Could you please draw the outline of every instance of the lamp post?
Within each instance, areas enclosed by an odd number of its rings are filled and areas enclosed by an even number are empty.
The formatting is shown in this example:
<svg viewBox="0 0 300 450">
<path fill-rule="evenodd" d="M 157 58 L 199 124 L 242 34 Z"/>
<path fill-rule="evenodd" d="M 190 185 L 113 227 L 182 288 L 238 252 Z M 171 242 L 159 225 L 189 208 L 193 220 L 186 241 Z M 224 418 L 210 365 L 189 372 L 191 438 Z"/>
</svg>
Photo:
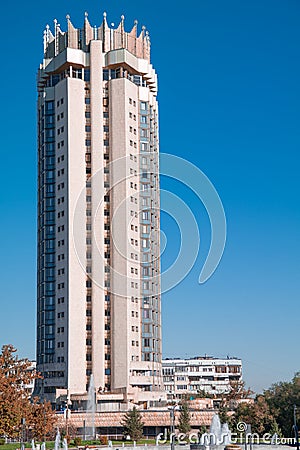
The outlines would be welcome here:
<svg viewBox="0 0 300 450">
<path fill-rule="evenodd" d="M 171 436 L 170 434 L 171 440 L 171 450 L 175 450 L 175 410 L 177 405 L 176 404 L 170 407 L 169 406 L 170 414 L 170 428 Z"/>
<path fill-rule="evenodd" d="M 297 450 L 299 450 L 299 434 L 298 430 L 297 421 L 296 415 L 297 407 L 298 406 L 294 405 L 294 411 L 293 409 L 294 415 L 293 413 L 294 418 L 294 422 L 293 426 L 295 437 L 295 439 Z"/>
<path fill-rule="evenodd" d="M 83 420 L 83 441 L 87 440 L 86 439 L 86 420 Z"/>
<path fill-rule="evenodd" d="M 20 450 L 25 450 L 24 439 L 24 431 L 26 422 L 25 418 L 22 418 L 21 421 L 21 433 L 20 446 Z"/>
<path fill-rule="evenodd" d="M 65 409 L 66 415 L 66 434 L 67 438 L 69 434 L 69 421 L 68 423 L 69 415 L 69 407 L 71 404 L 70 399 L 69 388 L 67 391 L 67 392 L 66 411 Z"/>
</svg>

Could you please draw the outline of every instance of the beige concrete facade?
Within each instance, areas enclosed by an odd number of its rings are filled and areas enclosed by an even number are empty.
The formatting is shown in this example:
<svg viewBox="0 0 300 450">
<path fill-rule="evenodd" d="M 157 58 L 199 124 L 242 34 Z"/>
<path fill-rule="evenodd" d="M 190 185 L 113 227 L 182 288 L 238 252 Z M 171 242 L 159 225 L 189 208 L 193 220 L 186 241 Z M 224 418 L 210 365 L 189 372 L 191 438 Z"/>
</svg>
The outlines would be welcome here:
<svg viewBox="0 0 300 450">
<path fill-rule="evenodd" d="M 130 396 L 137 402 L 154 402 L 163 399 L 161 363 L 161 319 L 160 299 L 158 133 L 157 77 L 150 61 L 149 37 L 144 28 L 138 37 L 136 23 L 130 33 L 125 32 L 123 18 L 117 29 L 109 29 L 105 18 L 98 30 L 91 27 L 86 16 L 83 30 L 78 30 L 67 20 L 68 32 L 62 32 L 56 22 L 54 33 L 47 27 L 44 34 L 44 58 L 38 73 L 38 148 L 39 152 L 38 239 L 37 368 L 45 378 L 36 383 L 36 393 L 55 402 L 59 392 L 67 392 L 69 396 L 85 395 L 92 375 L 97 392 L 115 392 L 123 395 L 124 401 Z"/>
</svg>

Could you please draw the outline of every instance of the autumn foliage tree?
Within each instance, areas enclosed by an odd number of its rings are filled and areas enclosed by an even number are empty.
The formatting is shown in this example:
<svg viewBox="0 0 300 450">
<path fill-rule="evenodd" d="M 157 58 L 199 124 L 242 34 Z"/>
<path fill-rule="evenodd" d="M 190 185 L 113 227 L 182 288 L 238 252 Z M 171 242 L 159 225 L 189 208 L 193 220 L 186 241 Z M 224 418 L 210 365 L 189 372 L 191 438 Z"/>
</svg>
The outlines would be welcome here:
<svg viewBox="0 0 300 450">
<path fill-rule="evenodd" d="M 45 440 L 50 437 L 52 438 L 53 436 L 55 425 L 55 417 L 50 403 L 45 401 L 39 402 L 38 397 L 34 397 L 30 409 L 30 418 L 31 434 L 34 439 L 39 440 Z"/>
<path fill-rule="evenodd" d="M 240 403 L 237 407 L 234 415 L 232 418 L 232 423 L 234 431 L 238 430 L 237 425 L 240 421 L 251 425 L 251 431 L 260 435 L 262 435 L 265 433 L 272 433 L 272 431 L 276 429 L 276 421 L 263 395 L 258 395 L 253 403 Z"/>
<path fill-rule="evenodd" d="M 54 426 L 54 416 L 48 403 L 39 404 L 37 398 L 31 403 L 30 394 L 26 388 L 38 374 L 34 371 L 29 370 L 31 363 L 26 359 L 19 359 L 17 355 L 17 351 L 11 344 L 3 346 L 0 355 L 0 434 L 12 438 L 18 438 L 20 433 L 21 423 L 21 419 L 25 418 L 27 427 L 31 429 L 36 437 L 41 437 L 46 433 L 41 433 L 41 429 L 47 430 Z"/>
<path fill-rule="evenodd" d="M 219 404 L 218 412 L 220 419 L 221 423 L 232 423 L 232 417 L 230 411 L 236 410 L 241 401 L 252 397 L 254 393 L 251 389 L 245 387 L 245 382 L 241 380 L 236 381 L 230 381 L 230 388 L 229 392 L 221 394 L 221 400 Z"/>
</svg>

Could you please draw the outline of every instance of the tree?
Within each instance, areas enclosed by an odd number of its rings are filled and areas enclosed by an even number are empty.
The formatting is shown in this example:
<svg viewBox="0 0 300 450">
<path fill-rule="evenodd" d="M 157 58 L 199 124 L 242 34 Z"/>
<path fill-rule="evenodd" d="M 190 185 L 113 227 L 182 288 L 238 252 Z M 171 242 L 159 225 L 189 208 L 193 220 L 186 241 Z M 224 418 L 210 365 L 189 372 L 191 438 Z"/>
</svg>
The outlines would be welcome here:
<svg viewBox="0 0 300 450">
<path fill-rule="evenodd" d="M 190 416 L 188 404 L 186 401 L 183 401 L 181 405 L 180 413 L 179 418 L 178 428 L 180 433 L 187 435 L 191 429 L 190 420 Z"/>
<path fill-rule="evenodd" d="M 268 390 L 264 391 L 264 396 L 277 423 L 284 436 L 288 437 L 293 435 L 292 429 L 293 425 L 293 415 L 294 405 L 300 405 L 300 372 L 297 372 L 291 382 L 281 382 L 273 384 Z M 300 418 L 299 409 L 298 407 L 297 414 L 298 425 L 299 424 Z"/>
<path fill-rule="evenodd" d="M 237 407 L 238 404 L 240 400 L 247 399 L 252 397 L 254 393 L 251 389 L 245 387 L 245 382 L 241 380 L 237 380 L 239 381 L 230 381 L 230 391 L 222 395 L 222 398 L 221 405 L 227 408 L 231 409 Z"/>
<path fill-rule="evenodd" d="M 207 432 L 207 427 L 204 425 L 200 425 L 199 430 L 199 436 L 200 436 Z"/>
<path fill-rule="evenodd" d="M 20 430 L 21 419 L 23 418 L 27 419 L 30 414 L 30 404 L 28 394 L 26 391 L 25 386 L 30 383 L 34 375 L 33 373 L 28 371 L 31 363 L 26 359 L 18 359 L 15 348 L 11 344 L 2 346 L 2 352 L 0 355 L 0 435 L 6 435 L 12 437 L 17 437 Z"/>
<path fill-rule="evenodd" d="M 4 435 L 13 438 L 18 438 L 21 430 L 21 419 L 24 418 L 28 429 L 33 430 L 35 436 L 41 437 L 47 434 L 54 424 L 54 416 L 49 403 L 38 404 L 38 398 L 31 402 L 30 395 L 26 387 L 34 379 L 40 377 L 35 371 L 29 370 L 31 363 L 26 359 L 19 359 L 17 355 L 17 351 L 11 344 L 3 346 L 0 356 L 0 435 Z"/>
<path fill-rule="evenodd" d="M 231 422 L 230 421 L 230 417 L 228 413 L 228 407 L 223 405 L 221 402 L 220 408 L 219 406 L 218 413 L 219 417 L 222 424 Z"/>
<path fill-rule="evenodd" d="M 38 440 L 46 440 L 47 437 L 52 437 L 55 424 L 55 415 L 52 410 L 50 402 L 45 402 L 39 403 L 38 397 L 34 397 L 33 402 L 32 400 L 29 422 L 31 427 L 31 431 L 32 437 Z"/>
<path fill-rule="evenodd" d="M 266 433 L 270 433 L 272 429 L 274 429 L 276 421 L 272 414 L 268 405 L 263 395 L 258 395 L 253 403 L 240 403 L 237 407 L 234 415 L 232 418 L 232 424 L 236 430 L 238 422 L 244 422 L 251 425 L 251 431 L 260 435 Z"/>
<path fill-rule="evenodd" d="M 122 426 L 124 427 L 124 435 L 127 436 L 129 435 L 132 440 L 136 441 L 142 438 L 143 436 L 143 430 L 144 424 L 142 421 L 141 415 L 139 410 L 134 406 L 132 410 L 126 413 L 122 422 Z"/>
</svg>

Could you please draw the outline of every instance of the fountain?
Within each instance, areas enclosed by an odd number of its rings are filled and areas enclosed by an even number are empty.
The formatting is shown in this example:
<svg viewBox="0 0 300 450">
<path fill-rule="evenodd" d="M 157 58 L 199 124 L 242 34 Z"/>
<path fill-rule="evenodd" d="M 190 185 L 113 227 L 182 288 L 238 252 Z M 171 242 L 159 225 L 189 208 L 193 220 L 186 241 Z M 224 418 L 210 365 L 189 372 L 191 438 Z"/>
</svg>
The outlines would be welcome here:
<svg viewBox="0 0 300 450">
<path fill-rule="evenodd" d="M 86 421 L 88 425 L 87 428 L 87 436 L 92 438 L 93 440 L 95 437 L 95 423 L 96 401 L 95 388 L 93 374 L 91 374 L 89 383 L 88 394 L 87 404 L 86 411 L 86 416 L 87 420 Z"/>
<path fill-rule="evenodd" d="M 225 446 L 230 444 L 231 440 L 231 434 L 227 423 L 223 424 L 222 425 L 218 414 L 215 414 L 212 418 L 210 428 L 210 432 L 202 434 L 200 438 L 199 443 L 201 448 L 205 447 L 206 448 L 220 446 Z"/>
<path fill-rule="evenodd" d="M 212 418 L 211 424 L 210 427 L 210 432 L 211 440 L 214 441 L 210 443 L 213 445 L 220 445 L 220 444 L 222 441 L 222 437 L 221 432 L 222 434 L 221 428 L 221 424 L 220 419 L 218 414 L 214 414 L 214 415 Z"/>
<path fill-rule="evenodd" d="M 60 450 L 60 443 L 61 439 L 59 430 L 57 427 L 57 432 L 55 437 L 54 450 Z"/>
<path fill-rule="evenodd" d="M 227 423 L 223 423 L 221 427 L 221 434 L 222 444 L 226 445 L 225 446 L 230 444 L 231 442 L 231 433 L 229 427 Z"/>
<path fill-rule="evenodd" d="M 65 437 L 63 440 L 63 450 L 68 450 L 68 445 L 67 440 Z"/>
</svg>

